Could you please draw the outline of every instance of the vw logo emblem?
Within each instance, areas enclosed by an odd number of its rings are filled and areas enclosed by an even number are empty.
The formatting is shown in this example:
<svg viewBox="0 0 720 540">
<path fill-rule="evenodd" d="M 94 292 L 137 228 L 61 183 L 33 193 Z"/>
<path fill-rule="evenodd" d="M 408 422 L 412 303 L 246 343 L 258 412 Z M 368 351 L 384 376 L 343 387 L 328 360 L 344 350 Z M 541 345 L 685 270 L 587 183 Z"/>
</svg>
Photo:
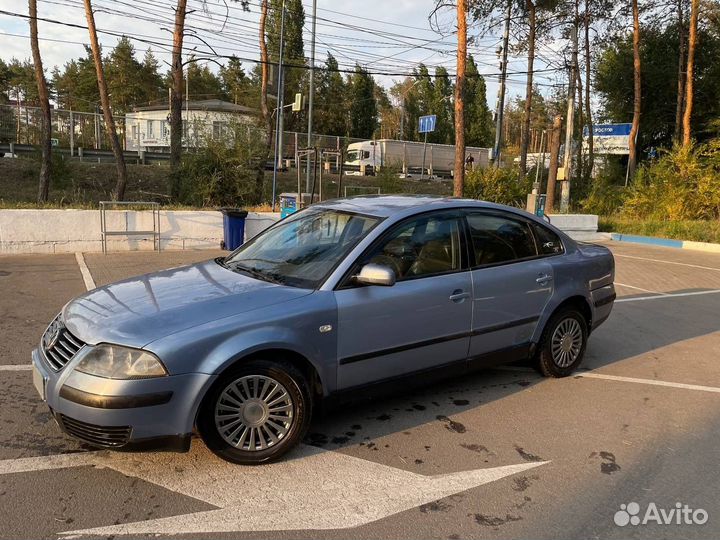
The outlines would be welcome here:
<svg viewBox="0 0 720 540">
<path fill-rule="evenodd" d="M 55 320 L 50 326 L 45 334 L 43 341 L 46 350 L 52 349 L 57 343 L 61 336 L 64 329 L 64 325 L 59 320 Z"/>
</svg>

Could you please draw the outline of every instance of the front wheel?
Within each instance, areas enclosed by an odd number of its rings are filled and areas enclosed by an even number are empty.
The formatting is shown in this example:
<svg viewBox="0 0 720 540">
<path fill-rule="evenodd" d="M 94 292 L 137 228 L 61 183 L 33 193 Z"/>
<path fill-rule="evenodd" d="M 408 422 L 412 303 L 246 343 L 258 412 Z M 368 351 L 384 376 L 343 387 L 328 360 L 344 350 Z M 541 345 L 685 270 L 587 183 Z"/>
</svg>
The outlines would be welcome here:
<svg viewBox="0 0 720 540">
<path fill-rule="evenodd" d="M 536 360 L 538 369 L 544 376 L 557 378 L 569 376 L 581 364 L 586 348 L 588 336 L 587 322 L 582 314 L 574 309 L 568 308 L 560 311 L 553 315 L 546 326 L 541 339 Z"/>
<path fill-rule="evenodd" d="M 203 402 L 198 419 L 198 428 L 205 443 L 216 455 L 230 462 L 248 465 L 271 462 L 277 460 L 299 443 L 308 429 L 312 413 L 312 403 L 305 378 L 293 365 L 282 362 L 271 362 L 263 360 L 254 360 L 231 369 L 222 375 L 213 386 Z"/>
</svg>

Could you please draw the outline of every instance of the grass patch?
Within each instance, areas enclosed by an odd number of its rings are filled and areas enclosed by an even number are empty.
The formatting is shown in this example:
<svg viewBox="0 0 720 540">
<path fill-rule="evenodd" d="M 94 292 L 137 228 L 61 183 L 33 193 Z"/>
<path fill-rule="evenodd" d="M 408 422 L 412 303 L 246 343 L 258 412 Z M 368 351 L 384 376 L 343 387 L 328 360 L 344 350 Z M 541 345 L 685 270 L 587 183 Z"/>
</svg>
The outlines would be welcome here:
<svg viewBox="0 0 720 540">
<path fill-rule="evenodd" d="M 720 243 L 720 220 L 687 220 L 667 221 L 639 220 L 604 216 L 599 219 L 599 232 L 611 232 L 672 239 L 714 243 Z"/>
</svg>

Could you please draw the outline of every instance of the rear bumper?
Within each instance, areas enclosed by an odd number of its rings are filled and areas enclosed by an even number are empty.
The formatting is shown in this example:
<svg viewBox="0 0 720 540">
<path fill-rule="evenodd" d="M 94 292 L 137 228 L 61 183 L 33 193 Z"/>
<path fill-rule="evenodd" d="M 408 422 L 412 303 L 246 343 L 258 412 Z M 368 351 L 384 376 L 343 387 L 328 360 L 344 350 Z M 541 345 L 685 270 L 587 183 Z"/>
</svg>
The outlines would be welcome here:
<svg viewBox="0 0 720 540">
<path fill-rule="evenodd" d="M 162 449 L 184 451 L 188 449 L 197 411 L 205 391 L 216 376 L 197 373 L 170 376 L 153 379 L 124 381 L 99 378 L 74 371 L 75 358 L 60 372 L 53 371 L 44 360 L 42 351 L 35 349 L 32 354 L 33 368 L 44 381 L 45 398 L 59 426 L 66 433 L 91 445 L 120 450 Z"/>
</svg>

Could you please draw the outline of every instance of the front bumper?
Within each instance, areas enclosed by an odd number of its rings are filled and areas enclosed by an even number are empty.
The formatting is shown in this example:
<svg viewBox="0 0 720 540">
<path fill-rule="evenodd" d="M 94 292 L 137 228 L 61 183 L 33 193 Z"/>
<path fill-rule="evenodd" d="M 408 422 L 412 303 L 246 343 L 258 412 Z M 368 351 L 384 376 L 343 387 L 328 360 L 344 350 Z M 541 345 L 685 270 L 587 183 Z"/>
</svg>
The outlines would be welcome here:
<svg viewBox="0 0 720 540">
<path fill-rule="evenodd" d="M 183 452 L 188 449 L 196 415 L 203 395 L 214 379 L 213 375 L 195 373 L 140 380 L 114 380 L 97 377 L 74 371 L 74 366 L 80 358 L 74 358 L 59 372 L 52 371 L 45 359 L 41 350 L 35 349 L 32 353 L 33 379 L 40 395 L 45 399 L 61 429 L 72 436 L 95 446 L 124 450 L 165 449 Z"/>
</svg>

